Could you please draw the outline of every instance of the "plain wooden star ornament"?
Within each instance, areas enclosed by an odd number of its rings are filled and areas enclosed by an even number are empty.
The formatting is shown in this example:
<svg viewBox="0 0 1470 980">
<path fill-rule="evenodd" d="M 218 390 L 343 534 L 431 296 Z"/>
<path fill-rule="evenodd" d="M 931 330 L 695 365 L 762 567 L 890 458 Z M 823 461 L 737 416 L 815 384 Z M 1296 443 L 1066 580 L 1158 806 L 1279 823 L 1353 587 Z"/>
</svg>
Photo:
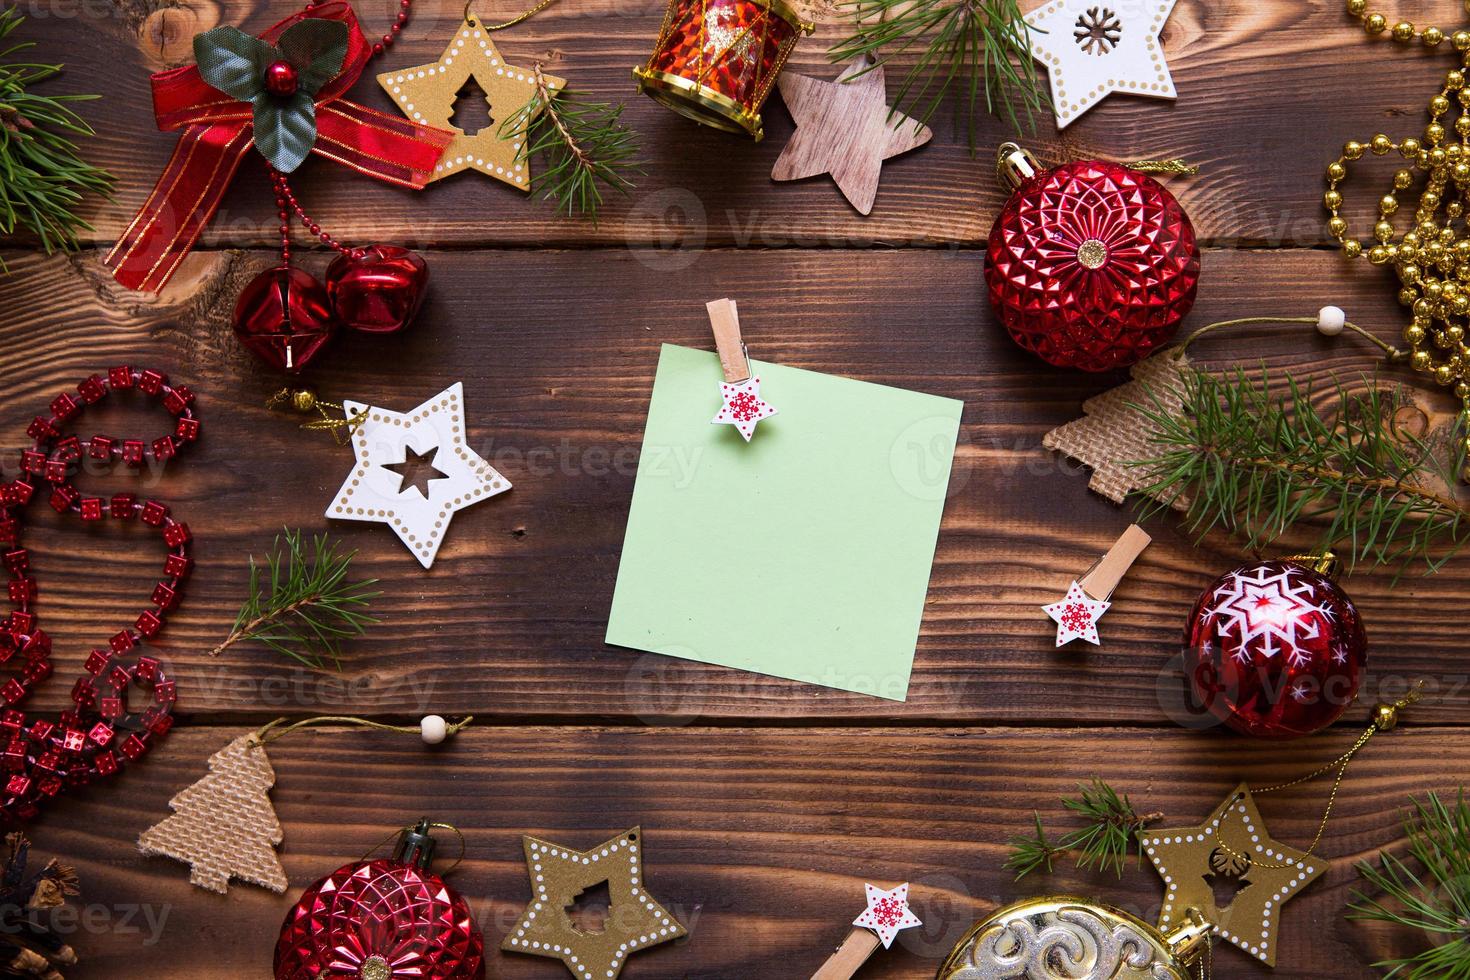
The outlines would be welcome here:
<svg viewBox="0 0 1470 980">
<path fill-rule="evenodd" d="M 487 31 L 472 15 L 465 19 L 437 62 L 383 73 L 376 78 L 401 112 L 413 121 L 453 131 L 457 134 L 436 165 L 431 182 L 471 168 L 527 192 L 531 190 L 530 160 L 521 157 L 521 141 L 499 138 L 501 125 L 537 96 L 535 70 L 512 65 L 498 52 Z M 458 94 L 472 78 L 485 94 L 487 105 L 486 125 L 470 135 L 452 123 Z M 566 80 L 542 73 L 549 94 L 564 90 Z"/>
<path fill-rule="evenodd" d="M 778 158 L 771 173 L 773 181 L 800 180 L 827 172 L 849 202 L 860 214 L 870 214 L 876 196 L 883 161 L 923 145 L 932 138 L 932 130 L 908 116 L 892 111 L 887 104 L 883 68 L 879 66 L 869 69 L 867 60 L 861 58 L 849 63 L 835 83 L 787 72 L 781 74 L 778 84 L 784 101 L 798 127 Z"/>
</svg>

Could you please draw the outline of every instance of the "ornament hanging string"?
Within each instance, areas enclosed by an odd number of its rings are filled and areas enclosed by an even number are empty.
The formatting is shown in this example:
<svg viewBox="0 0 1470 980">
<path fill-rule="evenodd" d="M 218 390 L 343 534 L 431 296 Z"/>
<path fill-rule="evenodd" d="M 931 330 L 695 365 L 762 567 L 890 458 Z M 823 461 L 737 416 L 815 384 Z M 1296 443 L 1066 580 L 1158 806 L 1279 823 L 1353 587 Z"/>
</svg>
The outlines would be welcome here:
<svg viewBox="0 0 1470 980">
<path fill-rule="evenodd" d="M 1327 310 L 1335 309 L 1328 307 L 1316 317 L 1296 316 L 1255 316 L 1236 318 L 1214 322 L 1199 328 L 1189 335 L 1178 347 L 1176 356 L 1184 354 L 1196 340 L 1217 330 L 1239 326 L 1275 324 L 1304 324 L 1317 326 L 1319 331 L 1329 335 L 1343 328 L 1349 329 L 1371 342 L 1383 351 L 1386 359 L 1391 362 L 1401 362 L 1410 358 L 1410 353 L 1387 343 L 1360 326 L 1344 319 L 1339 327 L 1326 319 Z"/>
<path fill-rule="evenodd" d="M 352 725 L 377 730 L 420 735 L 423 726 L 394 725 L 354 716 L 317 716 L 288 724 L 285 717 L 277 718 L 257 731 L 254 736 L 260 744 L 264 745 L 304 728 L 329 724 Z M 447 726 L 445 731 L 446 735 L 454 735 L 472 723 L 474 716 L 470 715 Z"/>
<path fill-rule="evenodd" d="M 300 424 L 299 429 L 330 432 L 338 445 L 344 445 L 353 433 L 359 430 L 368 417 L 365 411 L 348 416 L 344 406 L 338 403 L 322 401 L 309 389 L 296 389 L 285 387 L 272 394 L 265 403 L 267 408 L 273 410 L 288 407 L 300 413 L 318 412 L 321 417 Z M 341 412 L 341 417 L 333 415 L 329 410 Z"/>
<path fill-rule="evenodd" d="M 1315 835 L 1305 854 L 1310 856 L 1322 840 L 1349 764 L 1377 733 L 1393 730 L 1397 726 L 1400 712 L 1419 701 L 1422 696 L 1423 681 L 1421 681 L 1407 695 L 1393 702 L 1378 705 L 1371 722 L 1350 748 L 1340 756 L 1311 772 L 1292 780 L 1253 790 L 1254 795 L 1276 792 L 1305 783 L 1335 770 L 1336 775 Z M 1222 842 L 1218 846 L 1232 858 L 1248 861 L 1263 868 L 1286 869 L 1295 865 L 1257 861 L 1237 852 Z"/>
<path fill-rule="evenodd" d="M 463 20 L 471 26 L 478 26 L 489 32 L 493 32 L 510 28 L 518 25 L 528 20 L 552 4 L 556 0 L 542 0 L 534 6 L 514 18 L 494 25 L 484 23 L 482 19 L 477 23 L 472 10 L 473 0 L 467 0 L 464 7 Z"/>
</svg>

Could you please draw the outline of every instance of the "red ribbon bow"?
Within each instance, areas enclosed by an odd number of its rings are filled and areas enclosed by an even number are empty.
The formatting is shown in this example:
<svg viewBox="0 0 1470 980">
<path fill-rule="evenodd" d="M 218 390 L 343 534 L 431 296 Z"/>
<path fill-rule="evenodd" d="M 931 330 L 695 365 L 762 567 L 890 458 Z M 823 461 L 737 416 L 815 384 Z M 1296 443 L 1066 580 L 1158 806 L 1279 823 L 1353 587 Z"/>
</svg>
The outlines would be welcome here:
<svg viewBox="0 0 1470 980">
<path fill-rule="evenodd" d="M 196 66 L 184 66 L 151 76 L 155 114 L 159 130 L 182 130 L 182 137 L 150 196 L 104 262 L 125 287 L 155 293 L 163 288 L 215 213 L 241 161 L 253 144 L 253 106 L 226 96 L 203 81 Z M 305 18 L 337 20 L 349 26 L 348 47 L 341 72 L 319 90 L 315 102 L 318 134 L 312 151 L 372 177 L 421 190 L 454 134 L 351 103 L 340 97 L 356 82 L 372 52 L 346 0 L 328 0 L 279 22 L 260 36 L 271 44 L 287 29 Z"/>
</svg>

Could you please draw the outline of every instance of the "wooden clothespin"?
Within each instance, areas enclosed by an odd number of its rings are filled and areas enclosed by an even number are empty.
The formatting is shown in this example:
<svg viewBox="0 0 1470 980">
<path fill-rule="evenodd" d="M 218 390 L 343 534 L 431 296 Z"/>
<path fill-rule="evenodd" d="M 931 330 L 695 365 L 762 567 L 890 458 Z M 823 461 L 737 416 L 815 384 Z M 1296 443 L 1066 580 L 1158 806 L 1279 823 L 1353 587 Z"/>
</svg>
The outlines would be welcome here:
<svg viewBox="0 0 1470 980">
<path fill-rule="evenodd" d="M 1074 639 L 1080 638 L 1095 645 L 1101 644 L 1096 623 L 1110 607 L 1110 598 L 1130 567 L 1151 542 L 1151 537 L 1137 524 L 1130 525 L 1110 549 L 1089 568 L 1080 579 L 1074 580 L 1064 599 L 1041 607 L 1057 625 L 1056 646 L 1060 647 Z"/>
<path fill-rule="evenodd" d="M 758 422 L 775 414 L 777 410 L 760 398 L 760 378 L 753 375 L 746 348 L 742 340 L 736 304 L 732 299 L 720 299 L 707 304 L 723 375 L 720 389 L 722 406 L 711 424 L 732 424 L 748 443 Z"/>
<path fill-rule="evenodd" d="M 752 376 L 746 348 L 742 340 L 736 302 L 727 298 L 708 302 L 707 309 L 710 318 L 725 381 L 733 384 L 745 381 Z"/>
<path fill-rule="evenodd" d="M 852 929 L 845 940 L 813 976 L 810 980 L 850 980 L 881 944 L 887 950 L 900 930 L 923 925 L 908 906 L 908 882 L 890 890 L 885 890 L 871 884 L 865 884 L 868 906 L 854 921 Z"/>
</svg>

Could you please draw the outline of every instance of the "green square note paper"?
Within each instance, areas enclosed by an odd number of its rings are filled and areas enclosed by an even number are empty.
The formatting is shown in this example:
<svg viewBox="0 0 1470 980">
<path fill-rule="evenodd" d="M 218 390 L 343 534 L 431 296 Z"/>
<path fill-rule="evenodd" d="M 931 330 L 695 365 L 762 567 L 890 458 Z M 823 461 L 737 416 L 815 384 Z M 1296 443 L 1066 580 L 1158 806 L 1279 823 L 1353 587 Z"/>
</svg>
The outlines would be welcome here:
<svg viewBox="0 0 1470 980">
<path fill-rule="evenodd" d="M 720 406 L 721 369 L 716 354 L 664 344 L 658 366 L 606 639 L 612 644 L 898 700 L 905 700 L 963 406 L 959 401 L 776 365 L 751 361 L 764 397 L 780 413 L 761 422 L 748 445 L 733 426 L 709 423 Z"/>
</svg>

